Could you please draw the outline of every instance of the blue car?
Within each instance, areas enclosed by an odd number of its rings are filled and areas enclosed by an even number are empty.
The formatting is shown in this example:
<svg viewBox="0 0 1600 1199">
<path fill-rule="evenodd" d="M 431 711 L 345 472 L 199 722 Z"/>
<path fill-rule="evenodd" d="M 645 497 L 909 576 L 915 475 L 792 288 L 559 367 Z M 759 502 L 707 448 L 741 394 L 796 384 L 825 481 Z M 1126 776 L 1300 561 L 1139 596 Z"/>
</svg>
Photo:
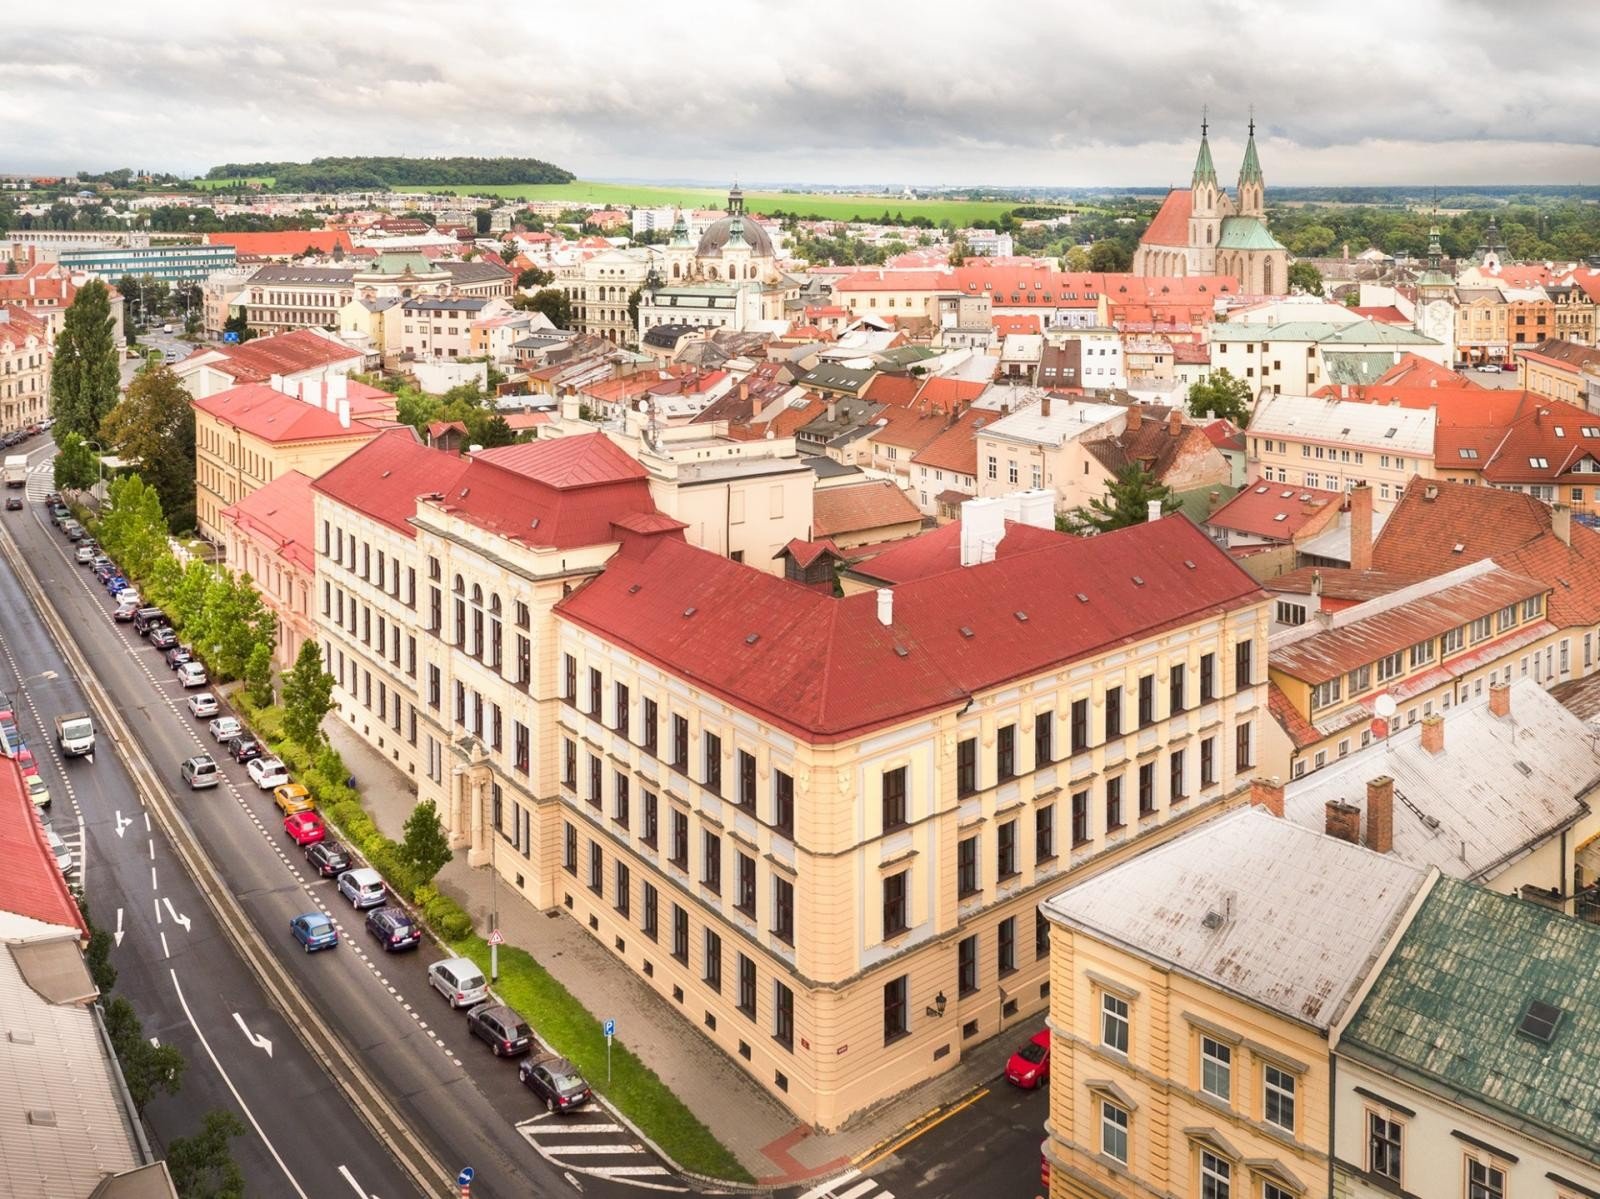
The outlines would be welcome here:
<svg viewBox="0 0 1600 1199">
<path fill-rule="evenodd" d="M 128 580 L 124 576 L 117 574 L 109 577 L 105 582 L 106 589 L 110 594 L 114 595 L 129 586 Z"/>
<path fill-rule="evenodd" d="M 299 915 L 291 921 L 291 931 L 306 952 L 335 947 L 339 941 L 338 932 L 330 918 L 318 912 Z"/>
</svg>

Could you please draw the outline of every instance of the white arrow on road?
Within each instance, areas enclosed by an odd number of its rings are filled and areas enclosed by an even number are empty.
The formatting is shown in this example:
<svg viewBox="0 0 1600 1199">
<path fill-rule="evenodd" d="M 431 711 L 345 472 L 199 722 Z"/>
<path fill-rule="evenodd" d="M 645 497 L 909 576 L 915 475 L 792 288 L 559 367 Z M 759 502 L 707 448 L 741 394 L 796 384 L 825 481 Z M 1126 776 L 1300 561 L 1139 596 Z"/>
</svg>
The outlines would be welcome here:
<svg viewBox="0 0 1600 1199">
<path fill-rule="evenodd" d="M 184 915 L 178 914 L 173 908 L 169 898 L 163 897 L 163 902 L 169 915 L 175 923 L 180 924 L 187 933 L 190 929 L 191 923 L 191 919 Z"/>
<path fill-rule="evenodd" d="M 250 1032 L 240 1013 L 234 1012 L 234 1018 L 245 1037 L 252 1045 L 265 1051 L 270 1058 L 272 1054 L 272 1042 L 264 1036 Z"/>
<path fill-rule="evenodd" d="M 126 828 L 133 823 L 132 818 L 124 818 L 119 809 L 116 813 L 116 833 L 120 838 L 124 836 Z"/>
<path fill-rule="evenodd" d="M 123 910 L 120 906 L 117 910 L 117 926 L 114 935 L 114 944 L 119 947 L 124 935 L 123 924 Z"/>
</svg>

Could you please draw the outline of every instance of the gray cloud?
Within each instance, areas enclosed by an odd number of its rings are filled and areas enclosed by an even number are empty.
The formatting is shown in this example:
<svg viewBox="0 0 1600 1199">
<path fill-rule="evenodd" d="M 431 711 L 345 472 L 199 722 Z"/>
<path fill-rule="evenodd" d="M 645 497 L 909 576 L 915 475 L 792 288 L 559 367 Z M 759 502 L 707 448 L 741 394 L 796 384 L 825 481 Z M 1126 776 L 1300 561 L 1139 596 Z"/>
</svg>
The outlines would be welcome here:
<svg viewBox="0 0 1600 1199">
<path fill-rule="evenodd" d="M 1234 170 L 1252 103 L 1269 182 L 1600 182 L 1593 113 L 1600 110 L 1600 7 L 1578 0 L 1509 6 L 1482 0 L 1423 0 L 1407 5 L 1360 0 L 1331 5 L 1255 0 L 1088 0 L 1072 5 L 1023 0 L 1000 6 L 928 0 L 914 6 L 870 6 L 818 0 L 802 8 L 766 0 L 622 0 L 601 23 L 505 0 L 466 10 L 413 0 L 281 0 L 251 8 L 176 0 L 155 7 L 80 0 L 12 14 L 0 59 L 11 104 L 0 138 L 4 169 L 141 168 L 200 170 L 215 163 L 341 153 L 536 154 L 590 177 L 1161 185 L 1186 179 L 1202 104 L 1211 106 L 1219 170 Z"/>
</svg>

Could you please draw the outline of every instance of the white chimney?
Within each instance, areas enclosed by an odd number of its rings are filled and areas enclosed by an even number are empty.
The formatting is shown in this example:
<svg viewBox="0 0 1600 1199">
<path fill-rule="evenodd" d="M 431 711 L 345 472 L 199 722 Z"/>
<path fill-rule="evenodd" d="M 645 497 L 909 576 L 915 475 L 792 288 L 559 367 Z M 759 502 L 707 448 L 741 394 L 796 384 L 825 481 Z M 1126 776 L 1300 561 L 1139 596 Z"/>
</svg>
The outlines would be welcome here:
<svg viewBox="0 0 1600 1199">
<path fill-rule="evenodd" d="M 348 378 L 343 375 L 332 375 L 327 380 L 327 393 L 333 400 L 344 400 L 348 398 Z"/>
<path fill-rule="evenodd" d="M 893 592 L 891 588 L 880 588 L 876 590 L 877 602 L 877 618 L 880 624 L 886 627 L 891 626 L 893 621 Z"/>
<path fill-rule="evenodd" d="M 1016 497 L 993 497 L 966 501 L 961 505 L 960 532 L 961 566 L 973 566 L 994 559 L 997 547 L 1004 536 L 1008 509 L 1016 503 Z"/>
<path fill-rule="evenodd" d="M 270 376 L 270 385 L 272 389 L 280 393 L 286 392 L 284 375 L 275 373 Z"/>
<path fill-rule="evenodd" d="M 305 402 L 314 407 L 321 407 L 322 397 L 321 382 L 314 380 L 308 380 L 301 383 L 301 395 Z"/>
<path fill-rule="evenodd" d="M 1159 521 L 1162 517 L 1162 502 L 1159 500 L 1150 500 L 1148 503 L 1148 521 L 1152 522 Z"/>
<path fill-rule="evenodd" d="M 338 414 L 339 422 L 342 428 L 350 428 L 350 409 L 348 400 L 339 400 Z"/>
</svg>

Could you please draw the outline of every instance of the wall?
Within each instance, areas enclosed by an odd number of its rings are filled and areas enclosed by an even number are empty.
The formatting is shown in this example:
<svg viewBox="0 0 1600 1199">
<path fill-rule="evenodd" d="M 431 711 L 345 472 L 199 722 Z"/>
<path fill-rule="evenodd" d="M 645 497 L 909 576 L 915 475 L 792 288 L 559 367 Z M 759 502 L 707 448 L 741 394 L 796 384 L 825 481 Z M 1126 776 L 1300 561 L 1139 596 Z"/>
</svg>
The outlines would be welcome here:
<svg viewBox="0 0 1600 1199">
<path fill-rule="evenodd" d="M 409 364 L 410 370 L 416 377 L 419 387 L 428 394 L 442 394 L 457 386 L 474 383 L 487 388 L 488 364 L 484 362 L 467 362 L 444 360 L 419 360 Z"/>
</svg>

